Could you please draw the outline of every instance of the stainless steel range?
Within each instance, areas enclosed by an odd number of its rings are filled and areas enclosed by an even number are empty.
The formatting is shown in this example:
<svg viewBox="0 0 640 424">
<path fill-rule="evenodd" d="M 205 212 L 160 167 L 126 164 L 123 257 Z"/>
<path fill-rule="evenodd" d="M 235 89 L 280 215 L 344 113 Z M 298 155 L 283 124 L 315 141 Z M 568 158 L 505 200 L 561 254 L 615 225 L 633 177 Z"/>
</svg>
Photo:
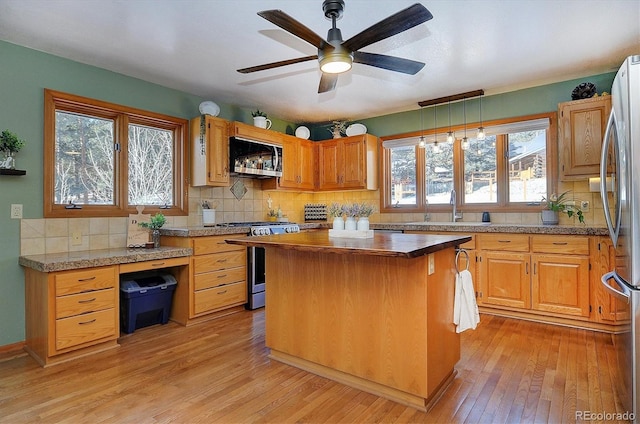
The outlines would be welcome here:
<svg viewBox="0 0 640 424">
<path fill-rule="evenodd" d="M 256 247 L 249 247 L 247 252 L 248 270 L 248 300 L 247 308 L 252 310 L 265 306 L 265 289 L 266 285 L 265 270 L 265 252 L 264 248 Z M 255 223 L 243 223 L 250 226 L 250 236 L 259 236 L 290 233 L 296 233 L 300 231 L 299 225 L 292 223 L 267 222 L 259 222 Z"/>
</svg>

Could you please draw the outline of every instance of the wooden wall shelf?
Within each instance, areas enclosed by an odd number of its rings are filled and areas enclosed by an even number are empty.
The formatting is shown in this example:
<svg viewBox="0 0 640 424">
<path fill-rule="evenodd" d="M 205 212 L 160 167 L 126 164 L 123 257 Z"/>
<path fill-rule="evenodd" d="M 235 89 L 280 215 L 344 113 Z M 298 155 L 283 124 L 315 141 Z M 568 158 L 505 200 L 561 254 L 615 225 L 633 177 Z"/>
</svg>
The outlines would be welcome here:
<svg viewBox="0 0 640 424">
<path fill-rule="evenodd" d="M 26 175 L 26 170 L 10 169 L 0 169 L 0 175 L 15 175 L 19 176 Z"/>
</svg>

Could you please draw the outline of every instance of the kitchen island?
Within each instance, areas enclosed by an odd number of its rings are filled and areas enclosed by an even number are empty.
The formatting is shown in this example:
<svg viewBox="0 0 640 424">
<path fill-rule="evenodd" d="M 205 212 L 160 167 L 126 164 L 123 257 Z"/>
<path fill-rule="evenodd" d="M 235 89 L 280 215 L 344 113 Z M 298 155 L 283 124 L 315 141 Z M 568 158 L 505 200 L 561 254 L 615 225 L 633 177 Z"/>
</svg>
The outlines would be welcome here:
<svg viewBox="0 0 640 424">
<path fill-rule="evenodd" d="M 266 344 L 271 350 L 271 358 L 426 411 L 455 377 L 455 366 L 460 356 L 460 341 L 452 322 L 455 278 L 455 246 L 470 240 L 469 236 L 453 235 L 422 235 L 393 233 L 375 234 L 373 238 L 331 238 L 326 230 L 306 233 L 285 234 L 228 240 L 229 243 L 264 247 L 266 252 Z"/>
</svg>

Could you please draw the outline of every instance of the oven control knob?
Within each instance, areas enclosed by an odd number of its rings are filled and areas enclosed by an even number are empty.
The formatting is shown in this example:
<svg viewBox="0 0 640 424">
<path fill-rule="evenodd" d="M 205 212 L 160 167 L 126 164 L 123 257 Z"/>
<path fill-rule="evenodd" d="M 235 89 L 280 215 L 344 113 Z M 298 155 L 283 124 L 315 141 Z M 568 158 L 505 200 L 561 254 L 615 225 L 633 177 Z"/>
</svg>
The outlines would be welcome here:
<svg viewBox="0 0 640 424">
<path fill-rule="evenodd" d="M 262 231 L 262 235 L 269 235 L 269 230 L 267 228 L 263 228 Z"/>
</svg>

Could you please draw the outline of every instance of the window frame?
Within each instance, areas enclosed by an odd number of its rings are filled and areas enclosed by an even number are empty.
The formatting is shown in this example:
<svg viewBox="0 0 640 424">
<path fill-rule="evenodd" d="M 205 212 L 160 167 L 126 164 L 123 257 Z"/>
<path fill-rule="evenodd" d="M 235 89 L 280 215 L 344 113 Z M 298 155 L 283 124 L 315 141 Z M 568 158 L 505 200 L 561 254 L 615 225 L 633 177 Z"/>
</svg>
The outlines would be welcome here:
<svg viewBox="0 0 640 424">
<path fill-rule="evenodd" d="M 97 217 L 119 217 L 137 213 L 136 205 L 128 205 L 128 165 L 127 148 L 129 124 L 143 125 L 173 132 L 174 141 L 173 148 L 173 190 L 174 204 L 166 208 L 156 205 L 144 205 L 144 214 L 162 213 L 168 216 L 188 216 L 188 120 L 89 98 L 61 92 L 45 89 L 44 94 L 44 131 L 43 135 L 44 157 L 44 218 Z M 114 150 L 114 205 L 83 205 L 77 209 L 67 209 L 65 204 L 55 204 L 55 139 L 56 111 L 75 113 L 113 120 L 115 125 L 114 132 L 115 142 L 121 147 Z"/>
<path fill-rule="evenodd" d="M 447 204 L 425 204 L 424 196 L 416 196 L 416 205 L 399 205 L 395 206 L 389 201 L 391 192 L 391 156 L 390 149 L 383 146 L 384 141 L 398 140 L 416 138 L 416 192 L 424 193 L 425 185 L 424 162 L 424 148 L 418 147 L 417 140 L 422 135 L 427 137 L 449 131 L 449 127 L 442 127 L 387 136 L 380 138 L 382 153 L 380 161 L 380 179 L 382 183 L 380 190 L 380 212 L 385 213 L 403 213 L 450 212 L 451 206 Z M 464 203 L 464 195 L 457 195 L 457 210 L 461 212 L 538 212 L 543 208 L 539 202 L 508 202 L 508 162 L 505 157 L 508 140 L 507 134 L 500 134 L 496 138 L 497 196 L 497 203 Z M 547 193 L 557 192 L 558 180 L 558 153 L 557 112 L 551 112 L 529 115 L 482 122 L 484 128 L 538 119 L 549 119 L 549 124 L 547 130 L 546 153 Z M 460 138 L 456 137 L 453 152 L 453 166 L 454 186 L 457 193 L 464 193 L 464 174 L 463 151 L 460 145 Z M 480 123 L 466 123 L 467 133 L 476 131 Z M 465 125 L 457 125 L 450 128 L 458 135 L 464 133 Z"/>
</svg>

